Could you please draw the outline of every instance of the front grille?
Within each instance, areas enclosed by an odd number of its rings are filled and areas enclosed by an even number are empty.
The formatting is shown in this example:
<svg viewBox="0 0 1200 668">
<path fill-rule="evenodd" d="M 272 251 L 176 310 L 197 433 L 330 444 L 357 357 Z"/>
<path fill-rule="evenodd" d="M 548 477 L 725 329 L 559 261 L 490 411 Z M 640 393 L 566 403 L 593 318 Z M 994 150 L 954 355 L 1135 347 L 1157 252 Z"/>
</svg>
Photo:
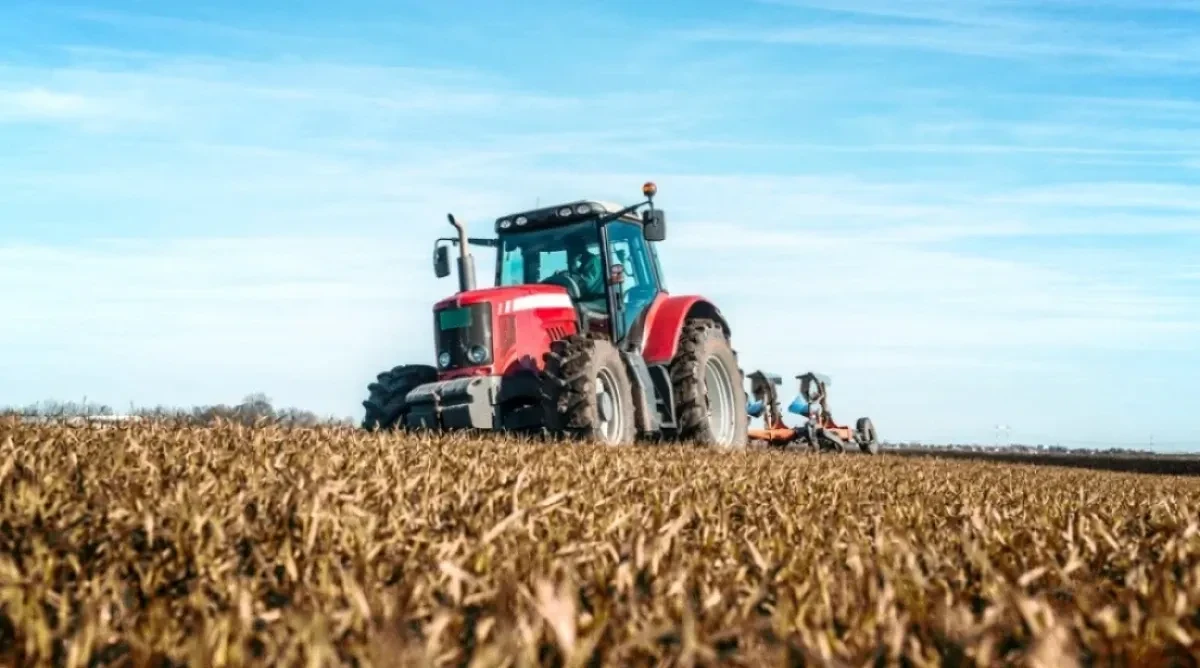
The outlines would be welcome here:
<svg viewBox="0 0 1200 668">
<path fill-rule="evenodd" d="M 516 316 L 512 314 L 507 314 L 499 316 L 499 330 L 498 343 L 496 347 L 498 353 L 502 357 L 517 344 L 516 333 Z"/>
<path fill-rule="evenodd" d="M 445 370 L 492 363 L 493 359 L 492 344 L 491 304 L 486 302 L 459 307 L 450 307 L 434 312 L 436 349 L 439 358 L 443 352 L 449 353 L 450 364 L 444 367 L 439 364 L 439 368 Z M 480 362 L 471 361 L 467 355 L 470 348 L 477 345 L 486 351 L 486 357 Z"/>
</svg>

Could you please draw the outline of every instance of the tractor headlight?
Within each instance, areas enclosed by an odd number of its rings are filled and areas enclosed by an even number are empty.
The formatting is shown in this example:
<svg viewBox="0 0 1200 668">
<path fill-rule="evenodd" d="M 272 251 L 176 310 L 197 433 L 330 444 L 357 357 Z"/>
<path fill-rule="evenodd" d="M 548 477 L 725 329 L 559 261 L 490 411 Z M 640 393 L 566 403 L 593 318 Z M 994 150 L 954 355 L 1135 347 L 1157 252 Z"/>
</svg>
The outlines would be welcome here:
<svg viewBox="0 0 1200 668">
<path fill-rule="evenodd" d="M 446 368 L 450 365 L 451 361 L 451 357 L 449 352 L 441 352 L 438 357 L 438 363 L 441 368 Z"/>
<path fill-rule="evenodd" d="M 487 357 L 487 351 L 482 346 L 474 345 L 468 351 L 468 359 L 475 364 L 482 364 Z"/>
</svg>

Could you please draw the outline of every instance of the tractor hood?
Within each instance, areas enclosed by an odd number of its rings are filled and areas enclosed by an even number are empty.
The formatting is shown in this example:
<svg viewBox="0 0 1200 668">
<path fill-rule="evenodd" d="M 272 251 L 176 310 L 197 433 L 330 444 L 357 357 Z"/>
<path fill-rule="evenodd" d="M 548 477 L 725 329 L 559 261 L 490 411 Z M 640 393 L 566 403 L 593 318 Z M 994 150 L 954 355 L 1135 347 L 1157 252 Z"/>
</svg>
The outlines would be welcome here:
<svg viewBox="0 0 1200 668">
<path fill-rule="evenodd" d="M 465 306 L 482 303 L 491 303 L 495 314 L 500 314 L 540 308 L 573 309 L 574 306 L 565 288 L 555 285 L 534 284 L 485 288 L 461 292 L 437 302 L 434 306 L 434 310 L 440 310 L 444 308 Z"/>
<path fill-rule="evenodd" d="M 552 342 L 577 331 L 577 311 L 565 288 L 551 285 L 519 285 L 463 291 L 434 304 L 437 362 L 440 381 L 463 375 L 491 374 L 507 375 L 521 369 L 536 370 Z"/>
</svg>

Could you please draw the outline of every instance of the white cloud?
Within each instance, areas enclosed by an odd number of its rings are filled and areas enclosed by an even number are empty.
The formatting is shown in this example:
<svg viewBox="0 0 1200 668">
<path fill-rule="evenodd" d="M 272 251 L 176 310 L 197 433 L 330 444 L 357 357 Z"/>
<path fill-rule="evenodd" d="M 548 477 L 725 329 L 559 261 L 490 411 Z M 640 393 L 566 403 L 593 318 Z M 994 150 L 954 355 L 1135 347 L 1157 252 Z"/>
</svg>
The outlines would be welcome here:
<svg viewBox="0 0 1200 668">
<path fill-rule="evenodd" d="M 106 116 L 114 112 L 114 107 L 103 99 L 77 94 L 54 91 L 39 87 L 11 90 L 0 90 L 0 122 L 19 120 L 65 120 L 82 119 Z"/>
<path fill-rule="evenodd" d="M 54 93 L 40 88 L 7 94 L 6 101 L 18 110 L 35 115 L 61 116 L 66 115 L 75 115 L 88 112 L 89 108 L 95 106 L 82 96 Z"/>
<path fill-rule="evenodd" d="M 15 353 L 5 361 L 6 376 L 30 362 L 15 351 L 34 350 L 39 374 L 24 377 L 22 387 L 5 387 L 3 400 L 18 402 L 41 396 L 75 396 L 80 390 L 122 405 L 128 400 L 185 404 L 232 400 L 261 387 L 284 401 L 351 413 L 367 380 L 396 355 L 428 356 L 429 295 L 438 289 L 428 268 L 428 247 L 381 247 L 371 239 L 337 238 L 215 239 L 99 243 L 73 247 L 34 245 L 0 247 L 0 285 L 13 315 L 0 330 L 0 346 Z"/>
<path fill-rule="evenodd" d="M 1120 22 L 1079 15 L 1066 19 L 1045 3 L 1017 2 L 996 3 L 935 0 L 900 4 L 874 1 L 830 2 L 826 0 L 770 0 L 766 3 L 820 11 L 825 14 L 798 14 L 794 22 L 780 21 L 771 25 L 686 28 L 677 31 L 678 37 L 704 42 L 749 42 L 767 44 L 796 44 L 843 48 L 893 48 L 966 56 L 1037 61 L 1044 68 L 1054 70 L 1087 67 L 1120 68 L 1122 72 L 1160 76 L 1165 72 L 1194 73 L 1200 65 L 1200 52 L 1187 33 L 1172 33 L 1136 23 L 1135 16 L 1148 8 L 1141 5 L 1116 3 L 1110 6 L 1132 13 L 1129 21 Z"/>
<path fill-rule="evenodd" d="M 1150 183 L 1114 182 L 1110 181 L 1101 183 L 1062 183 L 1048 186 L 1025 188 L 987 198 L 994 202 L 1037 205 L 1051 205 L 1063 207 L 1131 208 L 1144 210 L 1148 209 L 1170 209 L 1191 212 L 1200 210 L 1200 187 L 1165 183 Z"/>
<path fill-rule="evenodd" d="M 868 143 L 851 145 L 823 144 L 763 143 L 759 144 L 712 141 L 683 141 L 679 142 L 664 142 L 659 148 L 700 149 L 705 148 L 737 150 L 787 150 L 822 153 L 863 154 L 882 154 L 886 153 L 950 155 L 958 154 L 985 155 L 1060 154 L 1066 156 L 1193 156 L 1200 155 L 1200 146 L 1192 148 L 1147 148 L 1133 149 L 1110 146 L 1092 146 L 1051 144 L 1025 145 L 1013 143 Z"/>
<path fill-rule="evenodd" d="M 751 323 L 782 301 L 795 308 L 795 321 L 804 324 L 806 312 L 819 316 L 823 325 L 804 329 L 804 340 L 812 345 L 865 348 L 883 344 L 880 334 L 885 331 L 887 346 L 927 348 L 930 353 L 943 346 L 968 346 L 982 352 L 1000 348 L 1092 347 L 1136 350 L 1145 346 L 1185 346 L 1200 326 L 1200 313 L 1191 300 L 1154 296 L 1116 280 L 1097 280 L 1094 276 L 1011 261 L 994 260 L 883 242 L 800 233 L 751 233 L 743 226 L 710 227 L 703 237 L 677 238 L 667 252 L 673 257 L 711 257 L 702 274 L 685 272 L 728 303 L 728 309 Z M 775 331 L 750 327 L 745 330 L 762 350 L 776 349 L 792 335 L 785 326 Z"/>
</svg>

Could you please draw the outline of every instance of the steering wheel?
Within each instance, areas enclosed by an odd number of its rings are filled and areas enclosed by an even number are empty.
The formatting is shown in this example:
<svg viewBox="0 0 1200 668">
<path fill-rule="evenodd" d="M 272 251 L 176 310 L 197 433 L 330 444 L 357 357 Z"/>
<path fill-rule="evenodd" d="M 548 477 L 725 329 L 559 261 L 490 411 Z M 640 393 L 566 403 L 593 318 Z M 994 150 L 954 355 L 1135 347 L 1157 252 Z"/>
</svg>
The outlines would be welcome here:
<svg viewBox="0 0 1200 668">
<path fill-rule="evenodd" d="M 542 284 L 559 285 L 566 289 L 574 307 L 579 328 L 582 332 L 588 327 L 588 320 L 581 299 L 582 287 L 578 279 L 565 271 L 560 271 L 540 281 Z"/>
<path fill-rule="evenodd" d="M 575 277 L 564 271 L 560 271 L 542 280 L 542 284 L 558 285 L 565 288 L 572 300 L 577 302 L 580 298 L 582 293 L 582 288 L 579 282 Z"/>
<path fill-rule="evenodd" d="M 656 291 L 655 287 L 644 285 L 640 285 L 632 288 L 625 292 L 624 299 L 626 305 L 638 303 L 643 303 L 647 304 L 654 298 Z"/>
</svg>

